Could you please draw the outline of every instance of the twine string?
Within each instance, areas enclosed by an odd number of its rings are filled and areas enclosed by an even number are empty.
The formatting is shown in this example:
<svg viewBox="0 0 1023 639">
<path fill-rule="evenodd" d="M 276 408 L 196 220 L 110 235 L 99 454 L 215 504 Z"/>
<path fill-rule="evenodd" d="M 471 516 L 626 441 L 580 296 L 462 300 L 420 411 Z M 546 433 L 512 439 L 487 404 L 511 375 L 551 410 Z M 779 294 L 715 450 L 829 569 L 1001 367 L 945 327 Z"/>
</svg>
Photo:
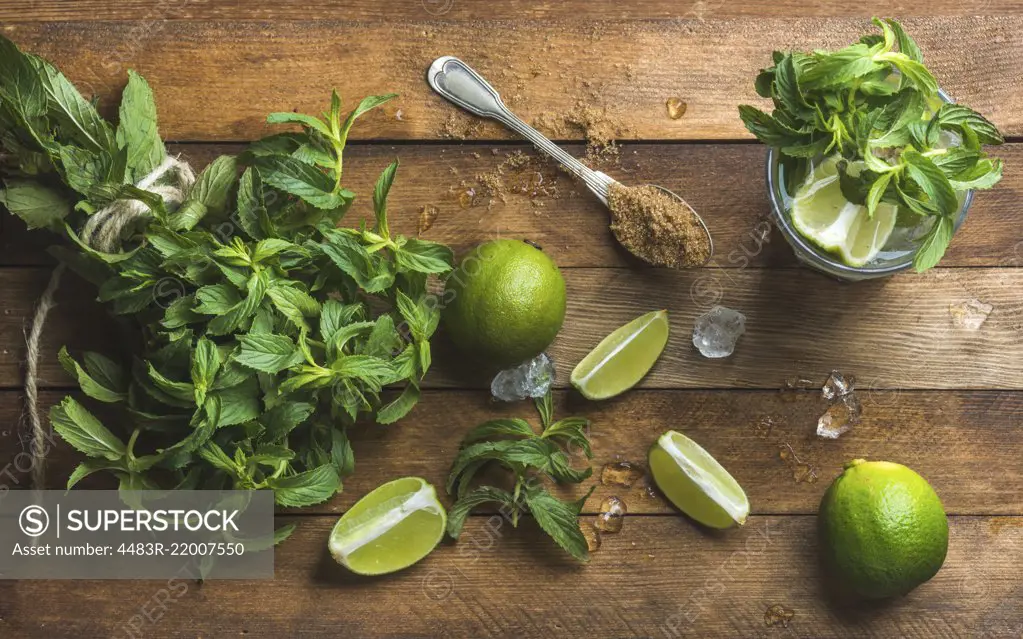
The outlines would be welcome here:
<svg viewBox="0 0 1023 639">
<path fill-rule="evenodd" d="M 47 316 L 55 305 L 55 296 L 66 267 L 60 263 L 54 270 L 37 304 L 26 338 L 26 373 L 24 383 L 26 410 L 32 437 L 31 450 L 33 456 L 32 483 L 35 490 L 43 490 L 45 486 L 46 433 L 40 417 L 38 403 L 38 366 L 41 337 Z M 123 236 L 136 222 L 150 216 L 149 207 L 139 200 L 122 199 L 113 202 L 93 214 L 82 229 L 80 239 L 88 246 L 96 250 L 109 253 L 117 250 L 123 240 Z M 195 173 L 189 165 L 175 157 L 168 156 L 163 162 L 136 184 L 138 188 L 149 191 L 162 197 L 166 205 L 171 208 L 183 202 L 195 183 Z M 163 179 L 163 184 L 155 184 Z"/>
</svg>

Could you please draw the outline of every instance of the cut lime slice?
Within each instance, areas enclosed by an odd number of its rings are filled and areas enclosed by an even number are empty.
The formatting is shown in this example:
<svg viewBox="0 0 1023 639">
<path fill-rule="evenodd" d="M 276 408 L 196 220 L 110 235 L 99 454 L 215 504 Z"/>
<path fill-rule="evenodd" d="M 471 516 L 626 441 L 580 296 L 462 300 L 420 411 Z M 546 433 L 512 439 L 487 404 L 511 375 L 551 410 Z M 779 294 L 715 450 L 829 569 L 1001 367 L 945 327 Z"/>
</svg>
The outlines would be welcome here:
<svg viewBox="0 0 1023 639">
<path fill-rule="evenodd" d="M 601 400 L 616 396 L 637 384 L 649 371 L 665 348 L 669 330 L 667 311 L 661 310 L 648 313 L 620 327 L 607 336 L 588 354 L 580 361 L 571 374 L 570 383 L 585 397 L 592 400 Z"/>
<path fill-rule="evenodd" d="M 331 533 L 328 543 L 329 551 L 336 561 L 353 572 L 364 575 L 380 575 L 404 569 L 419 561 L 433 550 L 442 538 L 446 524 L 446 513 L 432 485 L 417 477 L 406 477 L 386 483 L 366 495 L 341 517 Z"/>
<path fill-rule="evenodd" d="M 792 202 L 791 221 L 800 234 L 824 250 L 837 254 L 845 265 L 856 267 L 863 266 L 875 258 L 888 240 L 896 223 L 898 207 L 885 203 L 878 204 L 872 217 L 868 216 L 867 207 L 849 202 L 842 193 L 837 168 L 839 159 L 836 155 L 821 162 L 799 190 Z M 853 171 L 859 167 L 854 162 Z"/>
<path fill-rule="evenodd" d="M 698 522 L 711 528 L 724 529 L 745 523 L 749 510 L 749 502 L 743 490 L 730 474 L 705 450 L 689 438 L 675 431 L 667 431 L 652 447 L 649 454 L 649 468 L 658 487 L 672 503 L 684 513 Z"/>
</svg>

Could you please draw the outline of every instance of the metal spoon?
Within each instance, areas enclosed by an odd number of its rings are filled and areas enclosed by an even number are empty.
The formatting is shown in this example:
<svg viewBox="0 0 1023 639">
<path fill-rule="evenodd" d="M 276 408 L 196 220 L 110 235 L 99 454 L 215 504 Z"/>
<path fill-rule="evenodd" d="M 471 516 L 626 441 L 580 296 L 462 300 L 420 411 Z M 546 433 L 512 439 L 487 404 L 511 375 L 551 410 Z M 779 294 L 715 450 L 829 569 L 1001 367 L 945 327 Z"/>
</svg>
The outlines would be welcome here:
<svg viewBox="0 0 1023 639">
<path fill-rule="evenodd" d="M 581 181 L 605 206 L 609 205 L 608 196 L 611 186 L 619 183 L 602 172 L 593 170 L 555 144 L 546 137 L 523 121 L 506 107 L 497 91 L 478 73 L 458 58 L 451 56 L 444 56 L 435 60 L 428 69 L 427 81 L 434 90 L 449 101 L 478 116 L 497 120 L 534 144 L 536 148 L 555 160 L 570 173 Z M 661 190 L 675 198 L 691 211 L 706 234 L 710 247 L 708 262 L 713 254 L 713 241 L 705 222 L 684 199 L 666 188 L 656 186 Z"/>
</svg>

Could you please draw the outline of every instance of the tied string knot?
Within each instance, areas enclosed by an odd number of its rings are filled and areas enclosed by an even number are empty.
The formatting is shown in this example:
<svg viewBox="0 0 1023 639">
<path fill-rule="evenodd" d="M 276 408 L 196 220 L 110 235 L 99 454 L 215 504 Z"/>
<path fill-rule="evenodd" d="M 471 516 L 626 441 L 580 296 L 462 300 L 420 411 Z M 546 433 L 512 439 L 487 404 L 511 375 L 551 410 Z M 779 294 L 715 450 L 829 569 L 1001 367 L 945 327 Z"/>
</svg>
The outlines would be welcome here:
<svg viewBox="0 0 1023 639">
<path fill-rule="evenodd" d="M 24 385 L 27 414 L 32 437 L 32 483 L 35 490 L 43 490 L 45 485 L 45 470 L 46 436 L 39 413 L 38 400 L 38 367 L 41 336 L 47 316 L 55 305 L 55 295 L 66 266 L 60 263 L 54 270 L 35 310 L 26 339 L 26 372 Z M 80 233 L 80 239 L 88 246 L 98 251 L 112 253 L 118 250 L 126 232 L 133 228 L 135 223 L 152 215 L 149 208 L 145 203 L 135 199 L 119 199 L 109 204 L 90 216 Z M 160 196 L 169 209 L 174 209 L 186 199 L 196 181 L 195 173 L 188 164 L 174 157 L 168 156 L 156 168 L 134 186 Z"/>
</svg>

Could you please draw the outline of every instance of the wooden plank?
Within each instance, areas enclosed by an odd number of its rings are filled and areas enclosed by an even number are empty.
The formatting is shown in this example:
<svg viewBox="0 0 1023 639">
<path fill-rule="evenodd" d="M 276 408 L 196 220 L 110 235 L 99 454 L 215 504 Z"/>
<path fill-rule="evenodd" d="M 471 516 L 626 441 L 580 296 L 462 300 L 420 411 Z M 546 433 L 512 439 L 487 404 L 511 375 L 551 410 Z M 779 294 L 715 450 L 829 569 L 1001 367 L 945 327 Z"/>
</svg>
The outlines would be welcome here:
<svg viewBox="0 0 1023 639">
<path fill-rule="evenodd" d="M 829 637 L 956 636 L 1018 636 L 1023 626 L 1023 609 L 1018 604 L 1023 585 L 1017 559 L 1023 539 L 1023 518 L 952 518 L 949 556 L 937 576 L 905 597 L 882 604 L 856 605 L 828 597 L 818 559 L 814 517 L 753 517 L 744 529 L 712 535 L 675 516 L 631 519 L 618 536 L 608 537 L 587 566 L 576 565 L 526 521 L 515 531 L 498 519 L 472 518 L 459 545 L 442 544 L 431 556 L 405 572 L 379 579 L 356 578 L 332 562 L 324 546 L 334 518 L 304 518 L 296 534 L 276 551 L 276 577 L 273 581 L 141 582 L 81 581 L 22 581 L 0 585 L 0 627 L 13 636 L 67 638 L 87 636 L 204 637 L 473 637 L 708 637 L 825 636 Z M 795 612 L 787 628 L 765 626 L 765 610 L 779 604 Z"/>
<path fill-rule="evenodd" d="M 669 272 L 657 270 L 565 269 L 569 306 L 564 327 L 549 351 L 559 366 L 558 385 L 566 386 L 570 369 L 611 330 L 652 309 L 669 309 L 673 332 L 663 356 L 641 385 L 646 388 L 779 388 L 787 378 L 800 373 L 822 378 L 835 367 L 858 377 L 864 387 L 922 389 L 971 388 L 1021 389 L 1020 363 L 1023 353 L 1023 304 L 1018 293 L 1023 284 L 1023 270 L 994 268 L 990 269 L 941 269 L 921 275 L 907 274 L 880 281 L 848 284 L 800 269 Z M 77 350 L 115 342 L 122 348 L 130 347 L 130 339 L 99 315 L 87 286 L 71 278 L 61 290 L 42 343 L 40 373 L 45 386 L 67 384 L 56 360 L 56 351 L 65 343 Z M 6 313 L 0 316 L 0 389 L 20 385 L 19 365 L 23 357 L 23 330 L 34 302 L 50 275 L 44 268 L 4 269 L 0 303 Z M 690 343 L 694 319 L 718 302 L 747 314 L 746 332 L 732 357 L 722 360 L 704 360 Z M 438 336 L 434 367 L 427 385 L 479 389 L 489 381 L 450 350 L 447 340 Z M 975 298 L 995 307 L 978 330 L 956 326 L 957 306 Z"/>
<path fill-rule="evenodd" d="M 1003 0 L 994 4 L 987 0 L 938 0 L 928 3 L 869 0 L 854 3 L 832 0 L 806 3 L 795 0 L 752 0 L 740 3 L 717 0 L 634 0 L 626 5 L 614 0 L 572 0 L 557 2 L 537 2 L 530 0 L 508 0 L 498 3 L 446 0 L 426 0 L 384 4 L 371 0 L 348 0 L 341 6 L 331 3 L 310 5 L 294 0 L 167 0 L 155 3 L 150 0 L 79 0 L 69 3 L 58 0 L 37 0 L 28 6 L 17 0 L 0 0 L 0 14 L 5 22 L 149 20 L 222 20 L 255 21 L 290 19 L 297 15 L 316 20 L 403 21 L 474 21 L 482 19 L 523 20 L 616 20 L 692 18 L 703 19 L 773 16 L 852 16 L 869 17 L 879 14 L 900 16 L 935 16 L 1010 15 L 1023 9 L 1023 4 L 1015 0 Z"/>
<path fill-rule="evenodd" d="M 361 197 L 349 220 L 353 225 L 369 214 L 370 195 L 379 171 L 397 156 L 402 164 L 388 203 L 393 229 L 407 235 L 417 234 L 423 206 L 436 208 L 436 220 L 422 237 L 447 243 L 461 254 L 479 242 L 501 236 L 536 240 L 561 267 L 637 266 L 636 261 L 615 245 L 607 226 L 607 212 L 589 192 L 554 168 L 539 161 L 528 145 L 355 145 L 347 150 L 346 183 Z M 606 173 L 626 183 L 656 182 L 681 194 L 704 216 L 714 237 L 717 252 L 710 266 L 724 268 L 794 266 L 797 261 L 777 230 L 763 238 L 770 209 L 764 178 L 765 147 L 756 144 L 623 144 L 620 163 L 605 168 Z M 941 266 L 1020 266 L 1023 262 L 1023 229 L 1018 223 L 1018 200 L 1023 192 L 1023 173 L 1010 168 L 1023 163 L 1023 144 L 1011 144 L 995 150 L 1010 169 L 1000 185 L 992 192 L 978 193 L 968 219 L 944 259 Z M 0 266 L 50 263 L 42 249 L 55 238 L 48 232 L 27 232 L 22 222 L 0 213 Z M 197 167 L 205 166 L 215 155 L 240 153 L 242 145 L 187 145 L 169 147 Z M 488 196 L 479 176 L 494 176 L 500 168 L 505 198 Z M 523 153 L 534 159 L 521 168 L 511 169 L 509 160 Z M 546 192 L 528 196 L 518 191 L 537 180 Z M 460 198 L 470 188 L 476 193 L 475 204 L 465 209 Z M 583 148 L 571 145 L 570 151 L 580 155 Z"/>
<path fill-rule="evenodd" d="M 399 92 L 403 97 L 368 117 L 354 131 L 359 138 L 437 139 L 472 122 L 430 90 L 422 78 L 430 62 L 441 54 L 455 54 L 480 69 L 526 121 L 540 119 L 554 137 L 579 139 L 582 131 L 566 122 L 580 106 L 606 111 L 609 125 L 620 139 L 749 139 L 736 113 L 737 104 L 757 100 L 752 83 L 758 70 L 769 64 L 772 49 L 839 47 L 855 40 L 869 27 L 866 18 L 757 18 L 720 20 L 561 22 L 492 20 L 468 23 L 414 23 L 277 21 L 272 23 L 225 21 L 159 21 L 36 23 L 6 24 L 4 33 L 30 50 L 54 61 L 86 92 L 98 95 L 109 113 L 129 67 L 144 73 L 156 91 L 164 137 L 176 140 L 245 140 L 262 134 L 266 112 L 297 109 L 318 114 L 325 108 L 331 87 L 337 87 L 349 102 L 372 93 Z M 918 40 L 942 86 L 956 98 L 986 114 L 1009 135 L 1023 135 L 1019 67 L 1023 53 L 1023 15 L 995 17 L 932 17 L 908 19 L 905 26 Z M 685 117 L 673 121 L 666 113 L 665 100 L 677 96 L 689 104 Z M 472 137 L 507 138 L 508 134 L 492 121 Z"/>
<path fill-rule="evenodd" d="M 676 512 L 658 493 L 651 491 L 649 478 L 638 479 L 630 488 L 599 482 L 603 465 L 627 460 L 644 467 L 649 446 L 668 428 L 685 432 L 717 458 L 745 489 L 755 514 L 813 514 L 825 488 L 851 458 L 883 459 L 908 464 L 933 484 L 949 513 L 966 515 L 1023 514 L 1023 461 L 1019 455 L 1023 440 L 1016 418 L 1023 409 L 1023 394 L 1012 392 L 894 392 L 860 391 L 864 421 L 837 441 L 819 441 L 815 435 L 816 420 L 828 405 L 815 390 L 803 392 L 689 391 L 634 391 L 613 402 L 591 403 L 564 392 L 557 393 L 557 416 L 582 415 L 591 420 L 594 478 L 569 495 L 579 496 L 592 485 L 598 486 L 585 512 L 598 512 L 601 501 L 610 494 L 624 499 L 631 514 Z M 357 462 L 356 472 L 345 480 L 345 492 L 326 504 L 303 510 L 307 513 L 340 513 L 369 491 L 400 474 L 423 477 L 441 489 L 462 437 L 474 425 L 498 417 L 523 417 L 535 422 L 535 412 L 530 404 L 494 404 L 484 392 L 429 391 L 410 417 L 391 427 L 358 427 L 351 430 Z M 23 409 L 17 392 L 0 392 L 0 465 L 9 464 L 15 478 L 10 487 L 26 487 L 30 462 L 19 439 L 17 424 Z M 61 489 L 81 457 L 57 438 L 47 460 L 47 488 Z M 45 411 L 63 397 L 63 393 L 44 392 L 40 407 Z M 94 476 L 84 488 L 116 487 Z M 791 462 L 780 458 L 783 451 L 796 457 Z M 585 468 L 585 459 L 578 457 L 574 465 Z"/>
</svg>

